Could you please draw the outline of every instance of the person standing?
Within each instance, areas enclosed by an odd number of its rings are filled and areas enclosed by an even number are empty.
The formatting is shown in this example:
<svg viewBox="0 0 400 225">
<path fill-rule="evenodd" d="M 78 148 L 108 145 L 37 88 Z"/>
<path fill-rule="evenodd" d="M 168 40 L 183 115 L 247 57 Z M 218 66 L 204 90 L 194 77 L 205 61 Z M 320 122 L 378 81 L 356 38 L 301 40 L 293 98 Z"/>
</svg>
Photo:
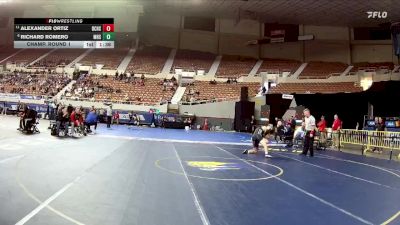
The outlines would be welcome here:
<svg viewBox="0 0 400 225">
<path fill-rule="evenodd" d="M 380 146 L 384 145 L 383 144 L 384 136 L 385 136 L 384 131 L 386 131 L 386 128 L 385 123 L 382 117 L 379 117 L 378 119 L 378 123 L 376 125 L 376 131 L 377 137 L 376 137 L 378 141 L 377 145 Z M 379 147 L 377 147 L 373 149 L 373 152 L 377 151 L 378 153 L 382 153 L 383 151 L 383 149 Z"/>
<path fill-rule="evenodd" d="M 119 124 L 119 118 L 120 116 L 118 111 L 117 110 L 115 114 L 114 112 L 113 120 L 118 126 Z"/>
<path fill-rule="evenodd" d="M 253 133 L 255 130 L 257 126 L 257 122 L 254 116 L 255 115 L 252 115 L 251 120 L 251 132 Z"/>
<path fill-rule="evenodd" d="M 322 117 L 321 115 L 321 120 L 319 121 L 317 125 L 319 133 L 320 133 L 319 140 L 320 144 L 324 146 L 325 146 L 326 142 L 326 122 L 323 115 Z"/>
<path fill-rule="evenodd" d="M 106 111 L 107 121 L 107 128 L 111 128 L 112 114 L 112 107 L 113 106 L 109 105 Z"/>
<path fill-rule="evenodd" d="M 342 124 L 342 123 L 337 114 L 335 114 L 334 117 L 334 121 L 332 126 L 332 130 L 333 134 L 332 133 L 333 144 L 335 148 L 338 148 L 339 146 L 339 134 Z"/>
<path fill-rule="evenodd" d="M 303 112 L 305 117 L 305 138 L 303 152 L 300 154 L 307 155 L 308 151 L 310 151 L 310 157 L 313 157 L 314 154 L 313 149 L 314 140 L 315 126 L 316 128 L 315 118 L 311 115 L 310 110 L 306 108 Z"/>
</svg>

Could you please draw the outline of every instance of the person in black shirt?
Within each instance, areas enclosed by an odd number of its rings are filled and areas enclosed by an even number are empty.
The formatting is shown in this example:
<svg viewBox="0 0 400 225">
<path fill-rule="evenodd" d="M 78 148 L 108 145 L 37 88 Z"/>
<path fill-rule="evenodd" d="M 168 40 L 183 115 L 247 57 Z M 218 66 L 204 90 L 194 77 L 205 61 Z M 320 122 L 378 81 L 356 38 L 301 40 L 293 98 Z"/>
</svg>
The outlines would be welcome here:
<svg viewBox="0 0 400 225">
<path fill-rule="evenodd" d="M 384 138 L 385 134 L 383 133 L 386 129 L 385 123 L 381 116 L 379 117 L 377 121 L 379 122 L 376 124 L 375 125 L 377 133 L 377 136 L 380 143 L 382 143 Z M 381 153 L 383 152 L 382 148 L 377 147 L 373 149 L 373 152 L 378 151 L 376 152 Z"/>
<path fill-rule="evenodd" d="M 269 158 L 272 156 L 268 154 L 268 144 L 267 146 L 268 141 L 267 139 L 272 132 L 273 129 L 271 127 L 263 126 L 261 127 L 256 128 L 253 134 L 252 139 L 253 145 L 253 149 L 247 150 L 244 151 L 243 154 L 255 154 L 258 152 L 259 148 L 259 144 L 261 144 L 264 148 L 265 153 L 265 157 Z"/>
<path fill-rule="evenodd" d="M 23 103 L 20 103 L 18 106 L 18 111 L 20 118 L 20 122 L 18 131 L 19 130 L 25 130 L 26 125 L 25 120 L 28 110 L 28 108 L 27 104 Z"/>
<path fill-rule="evenodd" d="M 59 136 L 60 128 L 62 126 L 64 126 L 65 134 L 66 136 L 68 132 L 68 127 L 70 119 L 70 116 L 68 112 L 67 108 L 63 107 L 65 106 L 60 106 L 57 113 L 56 130 L 56 135 Z"/>
</svg>

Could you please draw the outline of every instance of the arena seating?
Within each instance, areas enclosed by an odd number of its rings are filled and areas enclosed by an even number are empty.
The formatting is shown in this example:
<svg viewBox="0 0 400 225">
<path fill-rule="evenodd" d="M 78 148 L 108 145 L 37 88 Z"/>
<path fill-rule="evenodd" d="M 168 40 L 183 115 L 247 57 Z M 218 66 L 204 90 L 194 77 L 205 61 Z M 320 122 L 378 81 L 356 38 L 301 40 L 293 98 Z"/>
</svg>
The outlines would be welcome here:
<svg viewBox="0 0 400 225">
<path fill-rule="evenodd" d="M 0 81 L 0 93 L 6 93 L 23 94 L 39 96 L 54 96 L 71 81 L 68 77 L 60 74 L 43 74 L 19 73 L 15 73 L 10 75 L 3 75 Z"/>
<path fill-rule="evenodd" d="M 360 70 L 376 71 L 377 70 L 388 70 L 386 71 L 392 70 L 394 69 L 394 65 L 393 62 L 389 62 L 373 63 L 365 62 L 362 62 L 358 63 L 354 63 L 353 66 L 354 66 L 350 72 L 357 72 Z"/>
<path fill-rule="evenodd" d="M 41 56 L 45 54 L 51 50 L 49 49 L 25 49 L 7 60 L 7 62 L 8 62 L 19 65 L 20 66 L 26 66 Z"/>
<path fill-rule="evenodd" d="M 122 48 L 120 49 L 97 49 L 91 52 L 78 63 L 80 63 L 85 66 L 91 66 L 95 67 L 96 64 L 100 64 L 104 65 L 102 69 L 116 69 L 123 60 L 128 53 L 129 49 L 130 48 Z"/>
<path fill-rule="evenodd" d="M 85 51 L 87 50 L 83 49 L 59 49 L 55 51 L 54 51 L 44 58 L 36 62 L 35 63 L 32 67 L 44 67 L 49 68 L 64 67 L 70 63 L 75 59 L 81 55 Z"/>
<path fill-rule="evenodd" d="M 176 89 L 176 86 L 172 89 L 163 90 L 163 80 L 147 78 L 143 80 L 140 78 L 125 79 L 121 80 L 111 76 L 86 76 L 85 78 L 79 79 L 72 89 L 67 92 L 65 96 L 73 99 L 80 100 L 87 97 L 87 100 L 96 101 L 110 101 L 124 103 L 129 103 L 149 105 L 153 105 L 170 101 Z"/>
<path fill-rule="evenodd" d="M 257 60 L 252 58 L 237 56 L 223 56 L 217 72 L 216 75 L 217 77 L 230 78 L 238 78 L 242 76 L 247 76 L 250 72 L 254 66 L 256 64 Z"/>
<path fill-rule="evenodd" d="M 343 63 L 337 62 L 309 62 L 308 64 L 299 76 L 299 79 L 326 79 L 333 75 L 339 76 L 339 75 L 345 71 L 348 66 L 348 65 Z"/>
<path fill-rule="evenodd" d="M 145 47 L 137 51 L 133 57 L 127 68 L 127 71 L 137 74 L 155 74 L 160 73 L 170 53 L 171 49 L 163 47 L 155 46 Z"/>
<path fill-rule="evenodd" d="M 241 87 L 245 86 L 249 87 L 249 97 L 255 96 L 259 91 L 260 87 L 260 83 L 225 83 L 215 82 L 213 85 L 211 82 L 201 81 L 195 81 L 192 85 L 187 87 L 184 95 L 182 99 L 183 102 L 189 102 L 208 101 L 213 100 L 217 101 L 222 100 L 239 100 L 240 98 Z M 194 99 L 191 100 L 192 95 Z"/>
<path fill-rule="evenodd" d="M 337 82 L 333 83 L 281 83 L 276 86 L 271 88 L 268 93 L 284 93 L 288 94 L 297 93 L 301 94 L 308 93 L 306 94 L 321 93 L 339 93 L 344 92 L 348 93 L 353 92 L 361 92 L 362 88 L 358 86 L 353 82 Z"/>
<path fill-rule="evenodd" d="M 5 46 L 7 47 L 2 47 L 0 50 L 0 61 L 4 61 L 2 60 L 10 56 L 15 53 L 19 50 L 21 49 L 14 49 L 14 48 L 10 46 Z M 5 61 L 1 63 L 0 64 L 2 65 L 6 64 L 6 61 Z"/>
<path fill-rule="evenodd" d="M 262 64 L 257 73 L 258 74 L 261 72 L 276 73 L 280 74 L 283 72 L 290 72 L 290 74 L 291 74 L 295 73 L 297 69 L 303 64 L 299 61 L 294 60 L 278 59 L 262 59 L 264 60 Z"/>
<path fill-rule="evenodd" d="M 216 55 L 211 53 L 202 52 L 189 50 L 178 50 L 174 60 L 173 68 L 178 68 L 182 69 L 186 71 L 192 71 L 203 70 L 207 73 L 210 68 L 212 65 L 216 57 Z"/>
</svg>

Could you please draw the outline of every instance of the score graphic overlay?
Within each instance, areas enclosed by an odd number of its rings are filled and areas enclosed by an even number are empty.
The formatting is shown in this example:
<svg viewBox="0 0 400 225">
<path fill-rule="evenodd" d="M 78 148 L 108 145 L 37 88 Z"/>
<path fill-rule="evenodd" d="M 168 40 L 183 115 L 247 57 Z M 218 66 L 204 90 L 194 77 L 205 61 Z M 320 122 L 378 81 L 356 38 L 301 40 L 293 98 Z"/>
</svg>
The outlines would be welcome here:
<svg viewBox="0 0 400 225">
<path fill-rule="evenodd" d="M 14 18 L 14 48 L 114 48 L 115 35 L 114 30 L 114 18 Z"/>
</svg>

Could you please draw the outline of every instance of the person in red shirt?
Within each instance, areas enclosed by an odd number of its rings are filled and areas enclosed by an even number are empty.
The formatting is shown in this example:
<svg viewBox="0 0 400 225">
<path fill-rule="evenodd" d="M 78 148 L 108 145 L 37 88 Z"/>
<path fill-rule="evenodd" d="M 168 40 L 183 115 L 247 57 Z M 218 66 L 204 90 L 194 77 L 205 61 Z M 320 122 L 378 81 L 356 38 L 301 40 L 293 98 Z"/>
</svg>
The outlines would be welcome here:
<svg viewBox="0 0 400 225">
<path fill-rule="evenodd" d="M 75 127 L 80 127 L 82 130 L 83 132 L 83 117 L 79 107 L 77 107 L 71 114 L 70 118 L 71 124 L 71 135 L 73 136 L 75 131 Z"/>
<path fill-rule="evenodd" d="M 119 113 L 117 110 L 113 117 L 113 119 L 117 124 L 118 126 L 119 124 Z"/>
<path fill-rule="evenodd" d="M 318 129 L 318 130 L 320 134 L 319 140 L 320 144 L 325 145 L 326 141 L 326 122 L 323 115 L 322 117 L 321 115 L 321 120 L 319 121 L 317 125 Z"/>
<path fill-rule="evenodd" d="M 203 130 L 209 130 L 208 121 L 207 117 L 204 121 L 203 128 Z"/>
<path fill-rule="evenodd" d="M 337 114 L 335 114 L 334 117 L 334 121 L 332 127 L 332 131 L 333 147 L 337 148 L 339 145 L 339 132 L 341 128 L 342 124 L 342 123 Z"/>
</svg>

